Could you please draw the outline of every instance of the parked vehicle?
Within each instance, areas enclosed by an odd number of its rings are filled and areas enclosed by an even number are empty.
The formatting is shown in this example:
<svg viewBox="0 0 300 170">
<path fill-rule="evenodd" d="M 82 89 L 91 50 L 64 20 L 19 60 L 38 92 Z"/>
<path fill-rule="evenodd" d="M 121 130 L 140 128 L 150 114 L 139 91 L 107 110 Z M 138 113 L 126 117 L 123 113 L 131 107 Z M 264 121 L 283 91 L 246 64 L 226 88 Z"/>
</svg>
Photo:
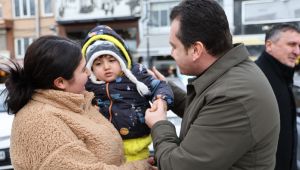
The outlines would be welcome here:
<svg viewBox="0 0 300 170">
<path fill-rule="evenodd" d="M 4 106 L 5 93 L 2 93 L 2 92 L 5 88 L 4 84 L 0 84 L 0 127 L 0 170 L 5 169 L 11 169 L 13 168 L 11 164 L 10 156 L 9 152 L 10 140 L 11 129 L 14 116 L 7 113 Z"/>
<path fill-rule="evenodd" d="M 168 111 L 167 114 L 167 119 L 175 125 L 177 136 L 179 136 L 181 124 L 181 118 L 179 117 L 171 111 Z M 154 155 L 154 151 L 153 144 L 152 142 L 149 147 L 150 153 L 150 155 Z"/>
<path fill-rule="evenodd" d="M 298 170 L 300 170 L 300 76 L 299 71 L 297 72 L 295 72 L 294 77 L 294 83 L 293 92 L 294 96 L 297 109 L 297 117 L 296 119 L 298 136 L 297 151 L 297 164 Z"/>
<path fill-rule="evenodd" d="M 298 115 L 297 118 L 297 126 L 298 136 L 297 151 L 297 164 L 298 170 L 300 170 L 300 116 Z M 300 110 L 297 110 L 297 111 L 299 114 Z"/>
</svg>

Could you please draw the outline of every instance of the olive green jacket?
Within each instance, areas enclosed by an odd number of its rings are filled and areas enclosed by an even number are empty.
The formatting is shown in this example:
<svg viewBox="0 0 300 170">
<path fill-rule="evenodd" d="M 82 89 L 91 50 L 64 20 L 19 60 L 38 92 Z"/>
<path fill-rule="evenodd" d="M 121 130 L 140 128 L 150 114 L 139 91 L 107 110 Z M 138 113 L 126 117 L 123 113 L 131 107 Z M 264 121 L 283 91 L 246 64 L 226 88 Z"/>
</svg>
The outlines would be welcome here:
<svg viewBox="0 0 300 170">
<path fill-rule="evenodd" d="M 279 123 L 279 113 L 278 108 L 274 94 L 265 76 L 255 64 L 248 59 L 249 54 L 243 45 L 239 45 L 232 49 L 220 58 L 201 75 L 188 84 L 187 89 L 187 94 L 178 88 L 173 87 L 175 99 L 175 107 L 173 111 L 177 114 L 183 116 L 181 129 L 179 139 L 176 135 L 175 128 L 169 121 L 160 121 L 155 124 L 152 129 L 152 136 L 154 144 L 155 156 L 158 162 L 159 169 L 164 170 L 196 170 L 196 169 L 209 170 L 273 170 L 275 165 L 275 156 L 278 140 L 280 124 Z"/>
</svg>

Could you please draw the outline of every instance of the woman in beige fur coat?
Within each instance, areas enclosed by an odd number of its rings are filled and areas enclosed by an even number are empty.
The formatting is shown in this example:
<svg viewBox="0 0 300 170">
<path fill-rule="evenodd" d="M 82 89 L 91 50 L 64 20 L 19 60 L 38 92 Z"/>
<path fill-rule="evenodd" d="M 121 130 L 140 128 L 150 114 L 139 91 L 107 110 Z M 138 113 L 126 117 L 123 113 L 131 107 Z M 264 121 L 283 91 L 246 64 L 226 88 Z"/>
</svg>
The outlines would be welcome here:
<svg viewBox="0 0 300 170">
<path fill-rule="evenodd" d="M 68 39 L 54 36 L 45 36 L 38 39 L 30 45 L 26 52 L 24 60 L 24 67 L 22 68 L 16 64 L 10 68 L 10 76 L 6 82 L 7 92 L 6 104 L 10 113 L 15 114 L 12 131 L 11 140 L 11 158 L 14 169 L 30 170 L 45 169 L 77 169 L 101 170 L 112 169 L 132 170 L 135 169 L 151 169 L 151 167 L 147 162 L 147 160 L 125 163 L 122 141 L 120 136 L 111 123 L 98 112 L 91 104 L 93 94 L 85 91 L 84 86 L 87 80 L 89 73 L 85 67 L 86 61 L 81 55 L 80 46 Z"/>
</svg>

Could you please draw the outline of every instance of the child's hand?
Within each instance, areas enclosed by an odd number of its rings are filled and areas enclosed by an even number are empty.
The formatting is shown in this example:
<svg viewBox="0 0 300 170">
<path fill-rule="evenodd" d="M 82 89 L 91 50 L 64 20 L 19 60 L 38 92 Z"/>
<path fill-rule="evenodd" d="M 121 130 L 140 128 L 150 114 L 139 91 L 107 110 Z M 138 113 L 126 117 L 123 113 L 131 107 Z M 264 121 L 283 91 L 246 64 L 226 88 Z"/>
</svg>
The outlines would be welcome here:
<svg viewBox="0 0 300 170">
<path fill-rule="evenodd" d="M 151 109 L 150 107 L 150 111 L 152 111 L 152 112 L 157 110 L 157 104 L 158 100 L 161 100 L 162 103 L 163 101 L 164 111 L 167 111 L 167 102 L 160 97 L 162 96 L 157 96 L 157 98 L 153 103 Z"/>
<path fill-rule="evenodd" d="M 100 111 L 100 109 L 98 105 L 94 105 L 92 106 L 96 108 L 96 109 Z"/>
<path fill-rule="evenodd" d="M 146 123 L 150 129 L 153 125 L 157 122 L 161 120 L 166 120 L 167 118 L 167 111 L 166 113 L 165 108 L 166 104 L 164 104 L 165 100 L 160 99 L 156 99 L 158 100 L 155 100 L 151 108 L 147 109 L 146 112 L 145 117 Z M 151 111 L 154 110 L 156 111 Z"/>
</svg>

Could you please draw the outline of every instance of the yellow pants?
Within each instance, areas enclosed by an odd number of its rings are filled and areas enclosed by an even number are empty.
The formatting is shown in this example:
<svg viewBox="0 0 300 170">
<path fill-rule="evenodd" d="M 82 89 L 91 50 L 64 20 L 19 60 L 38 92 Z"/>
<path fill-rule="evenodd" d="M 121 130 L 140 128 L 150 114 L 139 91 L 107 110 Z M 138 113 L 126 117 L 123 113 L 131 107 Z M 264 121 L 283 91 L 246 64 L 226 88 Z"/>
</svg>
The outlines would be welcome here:
<svg viewBox="0 0 300 170">
<path fill-rule="evenodd" d="M 127 163 L 128 162 L 132 161 L 145 159 L 149 157 L 149 151 L 148 147 L 152 141 L 151 136 L 149 135 L 147 136 L 133 139 L 129 139 L 123 140 L 124 150 Z"/>
</svg>

